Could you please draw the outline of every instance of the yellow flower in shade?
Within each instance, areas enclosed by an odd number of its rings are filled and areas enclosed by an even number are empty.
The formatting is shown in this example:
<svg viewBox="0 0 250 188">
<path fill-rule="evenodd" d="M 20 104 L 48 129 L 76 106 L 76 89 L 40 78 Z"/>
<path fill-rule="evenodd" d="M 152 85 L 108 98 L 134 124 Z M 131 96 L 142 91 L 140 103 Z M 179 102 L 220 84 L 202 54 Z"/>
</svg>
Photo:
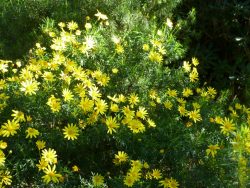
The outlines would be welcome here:
<svg viewBox="0 0 250 188">
<path fill-rule="evenodd" d="M 199 80 L 199 77 L 198 72 L 196 68 L 193 68 L 192 72 L 189 74 L 189 77 L 191 82 L 195 82 Z"/>
<path fill-rule="evenodd" d="M 65 90 L 64 88 L 62 92 L 64 99 L 65 102 L 70 101 L 72 100 L 74 96 L 73 96 L 72 92 L 68 89 L 65 88 Z"/>
<path fill-rule="evenodd" d="M 0 166 L 4 166 L 5 164 L 5 163 L 6 158 L 4 153 L 1 149 L 0 151 Z"/>
<path fill-rule="evenodd" d="M 232 122 L 234 121 L 227 118 L 223 118 L 225 119 L 222 121 L 222 125 L 220 126 L 221 130 L 222 133 L 228 136 L 230 132 L 234 131 L 236 128 L 235 129 L 235 124 Z"/>
<path fill-rule="evenodd" d="M 173 105 L 171 101 L 168 100 L 163 103 L 166 109 L 167 109 L 171 110 Z"/>
<path fill-rule="evenodd" d="M 72 168 L 72 171 L 75 172 L 79 172 L 80 170 L 78 166 L 74 165 Z"/>
<path fill-rule="evenodd" d="M 95 101 L 95 108 L 94 108 L 98 114 L 103 114 L 107 111 L 108 107 L 107 103 L 103 100 L 101 99 L 99 99 Z"/>
<path fill-rule="evenodd" d="M 114 112 L 119 112 L 119 106 L 117 104 L 111 103 L 110 108 L 111 111 Z"/>
<path fill-rule="evenodd" d="M 26 120 L 25 121 L 25 116 L 23 112 L 16 110 L 12 110 L 13 114 L 10 116 L 14 117 L 14 119 L 20 122 L 25 122 Z"/>
<path fill-rule="evenodd" d="M 235 105 L 235 109 L 240 110 L 243 108 L 241 104 L 237 103 Z"/>
<path fill-rule="evenodd" d="M 36 94 L 36 90 L 37 92 L 39 88 L 38 87 L 39 83 L 35 80 L 25 80 L 27 81 L 22 81 L 21 84 L 22 86 L 20 90 L 24 92 L 26 96 L 27 95 L 31 95 Z"/>
<path fill-rule="evenodd" d="M 139 107 L 138 111 L 136 112 L 136 116 L 144 120 L 144 118 L 145 120 L 148 114 L 147 110 L 143 107 Z"/>
<path fill-rule="evenodd" d="M 193 95 L 193 91 L 189 88 L 184 88 L 182 92 L 183 96 L 184 97 L 188 97 L 192 95 Z"/>
<path fill-rule="evenodd" d="M 128 128 L 134 133 L 141 133 L 145 131 L 145 127 L 142 122 L 136 119 L 134 119 L 128 122 Z"/>
<path fill-rule="evenodd" d="M 209 145 L 207 150 L 206 148 L 206 154 L 207 156 L 211 155 L 213 158 L 216 154 L 218 149 L 220 149 L 220 146 L 219 148 L 218 144 L 214 145 Z"/>
<path fill-rule="evenodd" d="M 52 168 L 49 164 L 48 167 L 43 170 L 45 174 L 42 178 L 43 178 L 43 181 L 47 184 L 51 182 L 51 181 L 55 183 L 59 183 L 59 181 L 62 175 L 61 174 L 57 174 L 55 168 L 56 170 L 56 165 L 52 165 L 54 166 Z"/>
<path fill-rule="evenodd" d="M 8 120 L 6 124 L 5 122 L 3 126 L 2 124 L 1 130 L 1 132 L 0 130 L 2 136 L 5 137 L 7 137 L 15 135 L 20 126 L 18 121 L 16 120 L 11 120 L 13 121 Z"/>
<path fill-rule="evenodd" d="M 107 133 L 108 132 L 109 134 L 113 134 L 111 133 L 116 132 L 116 129 L 119 128 L 119 124 L 116 119 L 116 117 L 114 117 L 114 118 L 110 116 L 106 118 L 105 122 L 108 129 Z"/>
<path fill-rule="evenodd" d="M 153 178 L 157 179 L 157 180 L 161 178 L 162 177 L 161 173 L 159 169 L 153 169 L 152 174 L 151 174 Z"/>
<path fill-rule="evenodd" d="M 54 164 L 57 163 L 57 155 L 55 150 L 50 148 L 47 150 L 48 149 L 43 149 L 42 152 L 42 159 L 43 159 L 50 164 Z"/>
<path fill-rule="evenodd" d="M 179 187 L 179 183 L 174 179 L 172 177 L 169 179 L 170 178 L 165 178 L 165 179 L 160 181 L 159 184 L 160 182 L 160 186 L 163 186 L 165 188 L 178 188 Z"/>
<path fill-rule="evenodd" d="M 102 175 L 96 174 L 92 177 L 92 181 L 93 185 L 99 187 L 97 186 L 102 186 L 104 183 L 104 177 Z"/>
<path fill-rule="evenodd" d="M 126 153 L 123 151 L 118 151 L 118 154 L 115 154 L 115 159 L 113 160 L 119 164 L 127 161 L 128 160 L 128 156 L 127 153 Z"/>
<path fill-rule="evenodd" d="M 148 44 L 143 44 L 143 47 L 142 47 L 144 51 L 149 51 L 150 48 Z"/>
<path fill-rule="evenodd" d="M 169 97 L 173 97 L 173 98 L 177 97 L 177 94 L 178 96 L 177 90 L 173 89 L 175 90 L 168 89 L 166 93 Z"/>
<path fill-rule="evenodd" d="M 124 184 L 129 187 L 132 187 L 134 183 L 135 182 L 134 177 L 130 176 L 132 175 L 127 175 L 124 180 Z"/>
<path fill-rule="evenodd" d="M 129 97 L 129 102 L 133 107 L 133 105 L 137 105 L 139 102 L 140 101 L 138 96 L 134 93 L 132 93 Z"/>
<path fill-rule="evenodd" d="M 187 112 L 187 109 L 186 111 L 185 106 L 181 105 L 182 106 L 178 106 L 178 110 L 181 116 L 185 116 Z"/>
<path fill-rule="evenodd" d="M 0 172 L 1 181 L 0 186 L 4 188 L 5 186 L 3 185 L 11 185 L 12 181 L 11 177 L 12 178 L 13 177 L 9 174 L 11 173 L 7 170 L 3 171 L 2 169 Z"/>
<path fill-rule="evenodd" d="M 46 161 L 44 160 L 46 159 L 41 159 L 40 161 L 39 159 L 39 164 L 36 164 L 36 166 L 37 166 L 39 171 L 42 170 L 43 170 L 50 164 Z"/>
<path fill-rule="evenodd" d="M 199 65 L 199 63 L 198 59 L 194 57 L 193 59 L 192 57 L 192 64 L 195 66 Z"/>
<path fill-rule="evenodd" d="M 196 124 L 197 121 L 201 121 L 202 119 L 200 114 L 200 110 L 197 109 L 197 110 L 190 111 L 188 114 L 189 118 L 195 122 Z"/>
<path fill-rule="evenodd" d="M 67 128 L 66 125 L 63 130 L 64 138 L 69 139 L 67 140 L 72 140 L 77 139 L 77 138 L 79 135 L 79 129 L 76 125 L 72 124 L 68 124 Z"/>
<path fill-rule="evenodd" d="M 124 49 L 122 45 L 121 44 L 117 44 L 115 50 L 117 54 L 120 54 L 124 53 Z"/>
<path fill-rule="evenodd" d="M 215 97 L 217 93 L 217 92 L 214 88 L 210 87 L 207 88 L 207 93 L 212 97 L 210 98 L 215 98 Z"/>
<path fill-rule="evenodd" d="M 38 140 L 37 142 L 36 140 L 36 145 L 39 150 L 41 150 L 45 148 L 46 142 L 42 140 Z"/>
<path fill-rule="evenodd" d="M 7 142 L 4 142 L 2 139 L 0 142 L 0 149 L 5 149 L 7 146 Z"/>
<path fill-rule="evenodd" d="M 117 74 L 119 70 L 117 68 L 113 68 L 112 71 L 112 73 Z"/>
<path fill-rule="evenodd" d="M 152 62 L 161 63 L 162 63 L 163 59 L 163 57 L 160 53 L 153 51 L 151 51 L 148 56 L 148 57 Z"/>
<path fill-rule="evenodd" d="M 39 135 L 39 131 L 36 129 L 29 127 L 25 132 L 27 133 L 26 138 L 30 138 L 34 137 L 35 138 Z"/>
<path fill-rule="evenodd" d="M 54 95 L 50 95 L 52 96 L 48 99 L 47 105 L 49 105 L 53 113 L 54 112 L 59 112 L 61 108 L 61 106 L 60 99 L 55 98 Z"/>
</svg>

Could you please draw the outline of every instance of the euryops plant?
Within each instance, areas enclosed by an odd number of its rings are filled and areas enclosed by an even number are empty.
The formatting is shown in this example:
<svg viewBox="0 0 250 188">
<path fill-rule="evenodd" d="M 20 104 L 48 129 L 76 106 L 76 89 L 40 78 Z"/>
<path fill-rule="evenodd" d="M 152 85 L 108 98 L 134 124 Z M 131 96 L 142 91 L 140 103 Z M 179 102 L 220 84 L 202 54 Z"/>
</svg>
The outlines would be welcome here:
<svg viewBox="0 0 250 188">
<path fill-rule="evenodd" d="M 2 187 L 140 187 L 162 187 L 166 188 L 211 186 L 216 187 L 234 185 L 243 187 L 247 185 L 250 145 L 250 110 L 245 106 L 229 100 L 229 93 L 225 92 L 218 93 L 211 87 L 199 84 L 199 75 L 197 69 L 200 62 L 195 58 L 188 61 L 180 62 L 185 51 L 179 42 L 175 40 L 174 33 L 178 28 L 168 18 L 163 26 L 158 27 L 151 22 L 142 30 L 135 27 L 124 27 L 122 31 L 117 29 L 111 19 L 106 15 L 98 11 L 93 19 L 87 18 L 83 30 L 76 22 L 59 23 L 57 27 L 51 27 L 44 30 L 49 37 L 49 47 L 38 43 L 31 51 L 28 61 L 0 61 L 1 78 L 0 83 L 0 121 L 1 125 L 0 156 L 0 183 Z"/>
</svg>

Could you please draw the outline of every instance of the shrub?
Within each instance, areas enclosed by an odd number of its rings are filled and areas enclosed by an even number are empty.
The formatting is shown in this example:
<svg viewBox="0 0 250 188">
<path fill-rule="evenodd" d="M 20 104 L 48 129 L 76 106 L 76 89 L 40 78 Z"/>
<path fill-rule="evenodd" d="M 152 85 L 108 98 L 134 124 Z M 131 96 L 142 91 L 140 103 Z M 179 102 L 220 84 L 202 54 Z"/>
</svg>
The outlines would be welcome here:
<svg viewBox="0 0 250 188">
<path fill-rule="evenodd" d="M 199 84 L 198 59 L 193 58 L 189 61 L 178 63 L 183 56 L 185 50 L 175 37 L 175 25 L 169 19 L 160 28 L 153 22 L 148 22 L 147 27 L 126 27 L 122 30 L 117 29 L 115 21 L 98 11 L 93 18 L 86 18 L 85 29 L 81 30 L 76 22 L 59 23 L 59 27 L 55 27 L 51 24 L 44 30 L 50 39 L 47 47 L 39 43 L 31 50 L 27 61 L 1 61 L 0 65 L 1 76 L 0 85 L 1 93 L 0 118 L 1 126 L 0 133 L 1 137 L 0 146 L 1 184 L 23 187 L 57 186 L 62 187 L 158 187 L 175 187 L 228 186 L 233 184 L 246 185 L 248 181 L 246 170 L 248 164 L 249 136 L 249 109 L 243 105 L 228 100 L 228 92 L 219 93 L 211 87 Z M 233 106 L 226 110 L 231 102 Z"/>
</svg>

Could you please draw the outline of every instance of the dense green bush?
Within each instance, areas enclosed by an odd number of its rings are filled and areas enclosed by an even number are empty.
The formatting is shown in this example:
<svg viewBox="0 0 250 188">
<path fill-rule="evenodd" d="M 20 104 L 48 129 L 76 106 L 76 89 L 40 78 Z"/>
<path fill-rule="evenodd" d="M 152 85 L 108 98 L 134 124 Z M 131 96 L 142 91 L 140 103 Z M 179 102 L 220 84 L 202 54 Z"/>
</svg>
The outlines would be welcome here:
<svg viewBox="0 0 250 188">
<path fill-rule="evenodd" d="M 137 25 L 143 20 L 131 17 L 135 22 L 122 22 L 122 30 L 115 19 L 98 11 L 94 16 L 87 18 L 83 25 L 70 22 L 56 24 L 50 19 L 43 28 L 47 39 L 45 44 L 37 43 L 25 60 L 17 61 L 0 61 L 1 78 L 0 83 L 0 121 L 1 125 L 0 134 L 0 184 L 18 187 L 157 187 L 171 188 L 182 187 L 228 187 L 232 185 L 243 187 L 249 184 L 247 172 L 250 141 L 250 111 L 247 107 L 229 99 L 229 92 L 218 92 L 211 87 L 199 83 L 199 74 L 197 70 L 200 65 L 199 61 L 195 58 L 182 62 L 185 49 L 175 37 L 180 28 L 168 19 L 160 26 L 155 22 L 146 20 L 143 28 Z"/>
</svg>

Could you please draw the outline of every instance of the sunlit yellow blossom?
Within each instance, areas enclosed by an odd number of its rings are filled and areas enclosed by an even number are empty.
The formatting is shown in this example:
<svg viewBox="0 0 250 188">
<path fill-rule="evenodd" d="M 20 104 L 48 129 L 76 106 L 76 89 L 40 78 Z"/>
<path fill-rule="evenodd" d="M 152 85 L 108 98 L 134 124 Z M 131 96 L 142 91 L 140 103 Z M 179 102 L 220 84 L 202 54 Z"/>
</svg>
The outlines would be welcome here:
<svg viewBox="0 0 250 188">
<path fill-rule="evenodd" d="M 37 92 L 39 88 L 38 87 L 39 83 L 35 80 L 28 80 L 21 82 L 22 87 L 19 89 L 25 93 L 25 95 L 29 95 L 36 94 L 36 90 Z"/>
<path fill-rule="evenodd" d="M 99 99 L 95 101 L 95 108 L 94 108 L 98 114 L 103 114 L 107 111 L 108 107 L 107 103 L 103 100 L 101 99 Z"/>
<path fill-rule="evenodd" d="M 137 94 L 133 93 L 129 96 L 129 100 L 128 98 L 130 104 L 133 105 L 137 105 L 139 102 L 139 96 L 138 98 Z"/>
<path fill-rule="evenodd" d="M 47 184 L 52 181 L 52 182 L 57 183 L 58 183 L 61 176 L 62 176 L 61 174 L 57 174 L 55 168 L 56 170 L 56 166 L 54 164 L 52 168 L 49 164 L 48 167 L 43 170 L 45 174 L 42 178 L 43 178 L 43 181 Z"/>
<path fill-rule="evenodd" d="M 65 138 L 69 140 L 73 140 L 77 139 L 77 138 L 79 135 L 79 129 L 76 125 L 72 124 L 68 124 L 68 125 L 64 127 L 63 131 L 64 137 Z"/>
<path fill-rule="evenodd" d="M 82 43 L 85 45 L 86 50 L 90 50 L 94 48 L 96 46 L 96 42 L 93 36 L 86 36 L 85 38 L 85 42 Z"/>
<path fill-rule="evenodd" d="M 101 94 L 97 87 L 93 86 L 95 87 L 92 87 L 90 88 L 88 93 L 90 97 L 92 97 L 93 100 L 96 100 L 101 97 Z"/>
<path fill-rule="evenodd" d="M 55 150 L 50 148 L 47 150 L 48 149 L 43 149 L 42 152 L 42 159 L 43 159 L 49 163 L 49 164 L 53 164 L 57 163 L 57 155 Z"/>
<path fill-rule="evenodd" d="M 0 152 L 0 167 L 5 165 L 5 162 L 6 158 L 4 153 L 1 149 Z"/>
<path fill-rule="evenodd" d="M 39 150 L 41 150 L 45 148 L 46 142 L 42 140 L 38 140 L 37 142 L 36 140 L 36 145 Z"/>
<path fill-rule="evenodd" d="M 200 114 L 200 110 L 197 109 L 197 110 L 190 111 L 188 114 L 189 118 L 195 122 L 196 124 L 197 121 L 201 121 L 202 119 Z"/>
<path fill-rule="evenodd" d="M 5 171 L 1 170 L 0 173 L 1 180 L 0 185 L 0 186 L 4 188 L 4 185 L 11 185 L 12 181 L 12 175 L 10 175 L 10 171 L 6 170 Z"/>
<path fill-rule="evenodd" d="M 41 159 L 40 161 L 39 159 L 39 164 L 36 164 L 37 167 L 39 171 L 42 170 L 43 170 L 50 164 L 48 162 L 43 159 Z"/>
<path fill-rule="evenodd" d="M 183 63 L 183 68 L 185 71 L 186 72 L 190 72 L 191 70 L 191 64 L 190 66 L 189 62 L 185 61 Z"/>
<path fill-rule="evenodd" d="M 127 153 L 126 153 L 123 151 L 118 151 L 118 154 L 115 154 L 115 161 L 119 164 L 127 161 L 128 159 L 128 157 Z"/>
<path fill-rule="evenodd" d="M 86 30 L 90 30 L 92 27 L 91 23 L 87 23 L 89 22 L 85 23 L 84 27 L 85 27 Z"/>
<path fill-rule="evenodd" d="M 189 77 L 191 82 L 195 82 L 199 80 L 199 77 L 198 72 L 196 68 L 193 68 L 192 72 L 189 74 Z"/>
<path fill-rule="evenodd" d="M 1 130 L 1 132 L 0 130 L 2 136 L 5 137 L 7 137 L 12 136 L 16 134 L 18 129 L 19 129 L 20 125 L 18 121 L 13 119 L 12 121 L 8 120 L 6 124 L 5 122 L 3 126 L 2 124 Z"/>
<path fill-rule="evenodd" d="M 156 125 L 154 121 L 148 118 L 147 121 L 147 122 L 150 128 L 151 127 L 156 127 Z"/>
<path fill-rule="evenodd" d="M 70 31 L 76 30 L 78 28 L 78 24 L 76 22 L 72 21 L 68 23 L 67 26 Z"/>
<path fill-rule="evenodd" d="M 236 129 L 236 128 L 234 123 L 232 122 L 234 121 L 227 118 L 224 118 L 224 119 L 221 126 L 220 125 L 221 131 L 222 133 L 226 135 L 230 135 L 228 134 Z"/>
<path fill-rule="evenodd" d="M 151 174 L 153 178 L 157 179 L 157 180 L 161 178 L 162 174 L 161 176 L 161 173 L 159 169 L 153 169 L 152 174 Z"/>
<path fill-rule="evenodd" d="M 193 59 L 192 57 L 192 64 L 195 66 L 199 65 L 199 63 L 198 59 L 194 57 Z"/>
<path fill-rule="evenodd" d="M 36 129 L 29 127 L 28 130 L 27 128 L 25 132 L 27 133 L 26 138 L 34 138 L 32 137 L 36 138 L 39 134 L 39 131 Z"/>
<path fill-rule="evenodd" d="M 2 141 L 4 140 L 0 140 L 0 149 L 5 149 L 7 146 L 8 145 L 7 142 Z"/>
<path fill-rule="evenodd" d="M 92 177 L 92 182 L 94 186 L 102 186 L 104 183 L 104 177 L 102 175 L 96 174 Z"/>
<path fill-rule="evenodd" d="M 59 112 L 61 108 L 61 106 L 60 99 L 55 98 L 54 95 L 50 95 L 52 96 L 48 99 L 47 105 L 49 105 L 53 113 L 54 112 Z"/>
<path fill-rule="evenodd" d="M 10 116 L 14 117 L 14 119 L 20 122 L 25 122 L 25 116 L 23 112 L 16 110 L 12 110 L 13 114 Z"/>
<path fill-rule="evenodd" d="M 151 51 L 148 56 L 148 57 L 152 62 L 161 63 L 162 63 L 163 59 L 162 55 L 160 53 L 153 51 Z"/>
<path fill-rule="evenodd" d="M 96 10 L 98 11 L 95 15 L 98 19 L 99 20 L 107 20 L 108 18 L 104 13 L 103 15 L 100 11 Z"/>
<path fill-rule="evenodd" d="M 82 98 L 79 105 L 81 109 L 82 109 L 84 113 L 87 112 L 92 111 L 94 107 L 94 101 L 87 98 Z"/>
<path fill-rule="evenodd" d="M 109 134 L 113 134 L 111 133 L 116 132 L 116 129 L 119 128 L 119 124 L 116 119 L 116 117 L 112 118 L 114 117 L 108 116 L 110 117 L 107 117 L 105 122 L 108 129 L 107 133 L 108 132 Z"/>
<path fill-rule="evenodd" d="M 166 20 L 166 24 L 171 30 L 173 27 L 173 23 L 168 17 Z"/>
<path fill-rule="evenodd" d="M 65 88 L 65 90 L 64 88 L 62 92 L 64 99 L 64 101 L 68 102 L 66 101 L 71 101 L 73 98 L 74 97 L 72 93 L 69 89 Z"/>
<path fill-rule="evenodd" d="M 220 146 L 219 148 L 218 144 L 214 145 L 209 145 L 207 150 L 206 148 L 206 154 L 207 156 L 211 155 L 213 158 L 216 154 L 218 149 L 220 149 Z"/>
<path fill-rule="evenodd" d="M 136 112 L 136 116 L 142 119 L 145 119 L 146 118 L 148 114 L 147 110 L 143 107 L 139 107 L 138 111 Z"/>
</svg>

